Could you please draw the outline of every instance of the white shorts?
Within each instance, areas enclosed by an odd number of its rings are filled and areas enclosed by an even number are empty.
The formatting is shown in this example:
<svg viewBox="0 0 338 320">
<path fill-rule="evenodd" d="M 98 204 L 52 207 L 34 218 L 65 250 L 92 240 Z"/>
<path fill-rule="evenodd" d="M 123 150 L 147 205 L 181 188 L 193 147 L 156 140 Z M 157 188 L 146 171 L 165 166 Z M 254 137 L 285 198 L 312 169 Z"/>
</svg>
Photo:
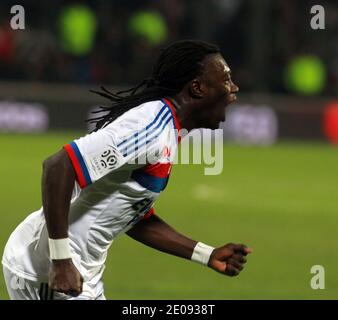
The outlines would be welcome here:
<svg viewBox="0 0 338 320">
<path fill-rule="evenodd" d="M 3 272 L 5 280 L 8 293 L 11 300 L 106 300 L 103 290 L 103 282 L 101 281 L 96 285 L 95 292 L 97 292 L 95 296 L 93 294 L 93 290 L 86 290 L 87 285 L 85 282 L 83 285 L 83 292 L 79 296 L 75 297 L 69 296 L 62 293 L 57 292 L 49 288 L 47 283 L 36 282 L 26 279 L 22 278 L 18 276 L 7 268 L 3 266 Z"/>
</svg>

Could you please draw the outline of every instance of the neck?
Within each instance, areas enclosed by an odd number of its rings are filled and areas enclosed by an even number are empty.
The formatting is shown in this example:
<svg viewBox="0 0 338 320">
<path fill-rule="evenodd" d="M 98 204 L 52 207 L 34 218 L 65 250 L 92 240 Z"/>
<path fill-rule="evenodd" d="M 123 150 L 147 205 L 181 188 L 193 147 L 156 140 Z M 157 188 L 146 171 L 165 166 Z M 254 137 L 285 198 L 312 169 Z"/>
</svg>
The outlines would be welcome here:
<svg viewBox="0 0 338 320">
<path fill-rule="evenodd" d="M 181 125 L 181 127 L 189 131 L 193 129 L 197 128 L 192 116 L 193 102 L 190 97 L 186 97 L 186 96 L 182 94 L 178 94 L 173 97 L 169 98 L 172 103 L 175 109 L 176 115 Z"/>
</svg>

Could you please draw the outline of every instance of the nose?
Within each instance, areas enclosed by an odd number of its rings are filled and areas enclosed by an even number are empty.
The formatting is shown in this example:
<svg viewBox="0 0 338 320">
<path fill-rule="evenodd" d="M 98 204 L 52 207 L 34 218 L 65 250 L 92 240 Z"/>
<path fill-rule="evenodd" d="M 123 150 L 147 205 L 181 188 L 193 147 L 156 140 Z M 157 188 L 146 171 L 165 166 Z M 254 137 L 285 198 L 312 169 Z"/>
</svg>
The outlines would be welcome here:
<svg viewBox="0 0 338 320">
<path fill-rule="evenodd" d="M 231 88 L 231 92 L 233 93 L 237 93 L 239 91 L 239 87 L 234 83 L 232 81 Z"/>
</svg>

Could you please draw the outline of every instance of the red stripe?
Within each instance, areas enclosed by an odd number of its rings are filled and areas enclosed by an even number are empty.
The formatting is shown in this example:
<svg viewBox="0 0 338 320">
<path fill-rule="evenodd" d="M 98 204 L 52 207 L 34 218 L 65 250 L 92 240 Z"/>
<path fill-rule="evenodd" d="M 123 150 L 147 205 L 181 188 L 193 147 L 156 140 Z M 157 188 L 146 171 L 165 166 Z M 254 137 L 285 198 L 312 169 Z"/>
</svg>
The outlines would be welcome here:
<svg viewBox="0 0 338 320">
<path fill-rule="evenodd" d="M 143 219 L 147 219 L 148 218 L 152 215 L 155 215 L 155 212 L 153 208 L 152 208 L 144 215 Z"/>
<path fill-rule="evenodd" d="M 85 178 L 83 173 L 79 162 L 77 158 L 75 153 L 70 144 L 68 144 L 64 146 L 64 147 L 72 163 L 74 169 L 76 173 L 77 179 L 78 182 L 81 188 L 85 188 L 87 186 Z"/>
<path fill-rule="evenodd" d="M 169 176 L 171 165 L 172 167 L 172 163 L 156 163 L 158 164 L 149 165 L 142 169 L 144 170 L 141 170 L 153 176 L 160 178 L 166 178 Z"/>
<path fill-rule="evenodd" d="M 179 144 L 181 140 L 181 136 L 180 133 L 181 127 L 176 115 L 174 107 L 170 101 L 168 99 L 164 98 L 164 100 L 170 108 L 173 115 L 174 120 L 176 129 L 178 130 L 178 142 Z"/>
</svg>

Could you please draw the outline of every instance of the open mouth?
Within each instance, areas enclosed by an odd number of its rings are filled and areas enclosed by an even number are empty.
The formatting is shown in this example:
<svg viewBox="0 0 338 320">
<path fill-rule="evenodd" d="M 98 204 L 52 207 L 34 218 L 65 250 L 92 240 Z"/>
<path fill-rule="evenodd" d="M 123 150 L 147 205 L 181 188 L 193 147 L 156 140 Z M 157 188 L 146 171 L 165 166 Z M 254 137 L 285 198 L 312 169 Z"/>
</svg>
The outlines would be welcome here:
<svg viewBox="0 0 338 320">
<path fill-rule="evenodd" d="M 233 93 L 229 95 L 228 101 L 225 106 L 224 114 L 221 118 L 220 116 L 220 122 L 225 122 L 225 117 L 226 119 L 225 113 L 226 113 L 225 111 L 229 105 L 237 100 L 237 98 L 236 94 Z"/>
<path fill-rule="evenodd" d="M 232 102 L 237 100 L 237 98 L 236 94 L 230 94 L 230 100 L 229 98 L 230 102 Z"/>
<path fill-rule="evenodd" d="M 236 94 L 229 94 L 225 107 L 226 108 L 232 103 L 237 100 L 237 98 Z"/>
</svg>

